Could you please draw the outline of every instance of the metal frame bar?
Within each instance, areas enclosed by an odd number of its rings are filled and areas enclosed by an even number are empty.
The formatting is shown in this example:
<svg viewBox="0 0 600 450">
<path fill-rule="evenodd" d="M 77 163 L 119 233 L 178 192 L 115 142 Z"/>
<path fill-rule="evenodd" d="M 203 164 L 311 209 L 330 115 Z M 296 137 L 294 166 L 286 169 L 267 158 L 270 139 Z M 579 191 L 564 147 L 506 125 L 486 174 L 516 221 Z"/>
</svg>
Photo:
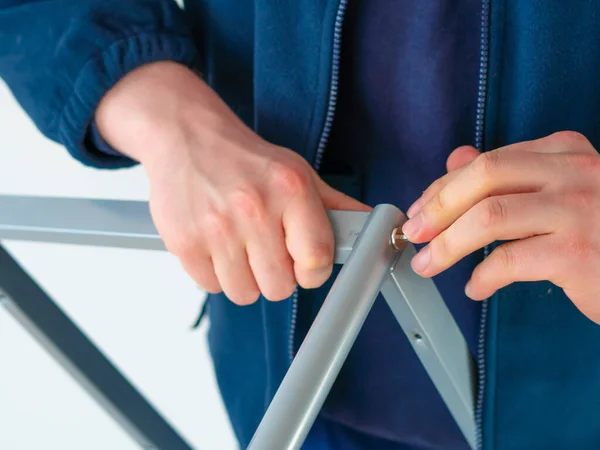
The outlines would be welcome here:
<svg viewBox="0 0 600 450">
<path fill-rule="evenodd" d="M 275 450 L 300 448 L 356 337 L 377 295 L 381 291 L 470 446 L 475 449 L 475 366 L 466 341 L 432 281 L 418 277 L 410 267 L 410 259 L 416 252 L 410 243 L 397 251 L 390 244 L 391 231 L 407 220 L 400 210 L 390 205 L 379 205 L 373 213 L 332 211 L 329 215 L 336 239 L 336 262 L 344 265 L 262 421 L 249 448 L 253 450 Z M 164 246 L 154 226 L 146 202 L 0 196 L 0 239 L 8 239 L 162 250 Z"/>
<path fill-rule="evenodd" d="M 400 256 L 392 272 L 383 283 L 381 291 L 389 306 L 427 372 L 472 449 L 476 449 L 476 426 L 474 409 L 476 401 L 477 377 L 477 366 L 463 335 L 432 280 L 422 278 L 413 271 L 409 263 L 416 252 L 414 246 L 408 244 Z"/>
<path fill-rule="evenodd" d="M 191 450 L 191 446 L 187 443 L 92 342 L 18 264 L 0 244 L 0 302 L 6 309 L 53 357 L 119 424 L 143 449 L 162 449 Z"/>
</svg>

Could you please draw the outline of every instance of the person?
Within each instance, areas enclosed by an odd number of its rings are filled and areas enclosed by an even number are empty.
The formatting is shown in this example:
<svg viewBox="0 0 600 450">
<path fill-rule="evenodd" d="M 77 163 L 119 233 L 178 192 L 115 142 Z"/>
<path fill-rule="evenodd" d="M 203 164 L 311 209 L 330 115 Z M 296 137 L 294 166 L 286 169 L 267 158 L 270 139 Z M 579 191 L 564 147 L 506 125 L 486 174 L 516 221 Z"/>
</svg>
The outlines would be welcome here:
<svg viewBox="0 0 600 450">
<path fill-rule="evenodd" d="M 434 2 L 378 0 L 315 0 L 283 1 L 187 0 L 182 10 L 172 0 L 50 0 L 44 1 L 0 0 L 0 74 L 42 133 L 61 144 L 82 163 L 107 170 L 142 164 L 151 183 L 150 206 L 154 221 L 166 245 L 193 279 L 208 292 L 209 342 L 222 395 L 240 446 L 246 447 L 339 268 L 332 265 L 333 239 L 326 209 L 366 210 L 387 201 L 409 212 L 403 231 L 421 250 L 411 263 L 417 274 L 433 278 L 478 360 L 479 392 L 476 408 L 480 449 L 596 449 L 600 443 L 596 414 L 600 405 L 600 167 L 600 40 L 597 21 L 600 3 L 592 1 L 439 0 Z M 468 447 L 384 302 L 378 299 L 304 446 L 309 449 L 456 450 Z"/>
</svg>

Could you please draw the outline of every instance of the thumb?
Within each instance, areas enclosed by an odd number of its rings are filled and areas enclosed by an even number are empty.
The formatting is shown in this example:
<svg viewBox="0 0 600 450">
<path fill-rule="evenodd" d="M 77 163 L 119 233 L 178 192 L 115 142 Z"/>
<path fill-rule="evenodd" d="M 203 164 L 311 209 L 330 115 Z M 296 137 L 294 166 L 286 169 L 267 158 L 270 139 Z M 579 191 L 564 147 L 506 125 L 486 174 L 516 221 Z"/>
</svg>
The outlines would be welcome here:
<svg viewBox="0 0 600 450">
<path fill-rule="evenodd" d="M 449 156 L 446 164 L 448 172 L 451 172 L 460 168 L 468 164 L 474 160 L 481 153 L 472 146 L 461 146 L 454 150 Z"/>
<path fill-rule="evenodd" d="M 317 182 L 317 189 L 324 205 L 327 210 L 338 210 L 361 211 L 371 211 L 372 208 L 349 196 L 327 185 L 324 181 L 317 177 L 316 184 Z"/>
</svg>

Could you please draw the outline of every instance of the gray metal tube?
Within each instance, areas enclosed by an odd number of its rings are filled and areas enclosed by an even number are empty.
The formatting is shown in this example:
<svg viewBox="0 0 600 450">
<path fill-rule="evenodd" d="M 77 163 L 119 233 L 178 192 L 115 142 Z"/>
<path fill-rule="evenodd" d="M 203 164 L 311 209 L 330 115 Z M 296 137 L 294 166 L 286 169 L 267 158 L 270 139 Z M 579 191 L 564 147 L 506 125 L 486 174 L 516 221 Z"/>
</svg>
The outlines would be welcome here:
<svg viewBox="0 0 600 450">
<path fill-rule="evenodd" d="M 165 250 L 164 245 L 153 223 L 147 202 L 135 201 L 87 199 L 17 196 L 0 195 L 0 239 L 46 242 L 156 250 Z"/>
<path fill-rule="evenodd" d="M 393 272 L 383 283 L 381 291 L 395 317 L 404 331 L 431 379 L 470 446 L 475 450 L 476 444 L 476 432 L 474 411 L 476 388 L 476 366 L 466 341 L 453 317 L 432 280 L 420 277 L 411 269 L 410 262 L 416 251 L 413 245 L 409 244 L 405 248 L 395 265 Z"/>
<path fill-rule="evenodd" d="M 144 201 L 41 197 L 0 195 L 0 239 L 110 247 L 155 250 L 166 250 L 151 217 L 148 203 Z M 360 211 L 327 211 L 336 239 L 336 263 L 343 264 L 349 255 L 369 213 Z"/>
<path fill-rule="evenodd" d="M 337 278 L 259 426 L 249 446 L 248 450 L 286 450 L 299 449 L 304 441 L 334 382 L 363 324 L 398 253 L 391 245 L 390 239 L 392 230 L 404 221 L 405 217 L 399 209 L 390 205 L 378 205 L 370 215 L 363 230 L 357 240 L 351 253 Z"/>
</svg>

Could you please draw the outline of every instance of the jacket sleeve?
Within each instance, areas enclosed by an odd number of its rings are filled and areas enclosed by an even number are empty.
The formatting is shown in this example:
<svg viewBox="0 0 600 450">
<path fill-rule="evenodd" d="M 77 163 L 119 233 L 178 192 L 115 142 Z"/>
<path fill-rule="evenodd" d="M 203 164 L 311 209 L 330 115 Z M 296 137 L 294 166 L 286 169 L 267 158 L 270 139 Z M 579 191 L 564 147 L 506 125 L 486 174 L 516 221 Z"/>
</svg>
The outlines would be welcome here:
<svg viewBox="0 0 600 450">
<path fill-rule="evenodd" d="M 15 97 L 44 135 L 64 145 L 73 156 L 84 164 L 104 168 L 115 168 L 133 165 L 133 161 L 101 145 L 99 136 L 92 136 L 91 126 L 97 105 L 105 93 L 127 73 L 146 63 L 162 60 L 176 61 L 198 70 L 199 60 L 195 44 L 187 29 L 182 12 L 173 0 L 0 0 L 0 77 L 5 81 Z"/>
</svg>

